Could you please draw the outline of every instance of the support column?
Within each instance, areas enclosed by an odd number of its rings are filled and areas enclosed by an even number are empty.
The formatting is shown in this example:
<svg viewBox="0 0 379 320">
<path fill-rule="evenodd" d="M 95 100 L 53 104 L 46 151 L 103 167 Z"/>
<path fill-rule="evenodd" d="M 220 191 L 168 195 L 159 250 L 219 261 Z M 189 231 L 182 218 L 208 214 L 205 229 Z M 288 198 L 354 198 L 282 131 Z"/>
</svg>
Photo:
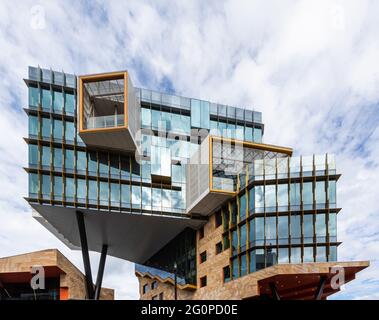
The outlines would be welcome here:
<svg viewBox="0 0 379 320">
<path fill-rule="evenodd" d="M 326 282 L 326 278 L 327 277 L 323 276 L 320 278 L 320 282 L 317 290 L 315 296 L 315 300 L 321 300 Z"/>
<path fill-rule="evenodd" d="M 86 234 L 84 218 L 83 212 L 79 211 L 76 211 L 76 214 L 79 232 L 81 245 L 82 254 L 84 267 L 85 271 L 86 289 L 87 295 L 87 299 L 93 299 L 94 297 L 94 292 L 90 262 L 88 247 L 87 239 Z"/>
<path fill-rule="evenodd" d="M 102 250 L 100 259 L 99 266 L 96 283 L 95 290 L 94 300 L 99 300 L 100 296 L 101 289 L 103 276 L 104 272 L 105 265 L 108 247 L 109 246 L 105 244 L 102 246 Z"/>
<path fill-rule="evenodd" d="M 277 291 L 276 286 L 274 282 L 271 282 L 270 285 L 271 290 L 273 299 L 276 300 L 280 300 L 280 297 Z"/>
</svg>

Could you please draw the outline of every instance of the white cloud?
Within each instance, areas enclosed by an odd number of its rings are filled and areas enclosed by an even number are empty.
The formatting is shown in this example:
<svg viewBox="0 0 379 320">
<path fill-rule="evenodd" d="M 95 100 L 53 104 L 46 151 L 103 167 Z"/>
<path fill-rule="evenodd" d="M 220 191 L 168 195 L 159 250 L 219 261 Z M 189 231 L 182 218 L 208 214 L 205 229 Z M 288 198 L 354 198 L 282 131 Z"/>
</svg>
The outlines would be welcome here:
<svg viewBox="0 0 379 320">
<path fill-rule="evenodd" d="M 46 0 L 39 3 L 45 14 L 45 28 L 35 28 L 35 15 L 29 10 L 37 4 L 33 1 L 2 1 L 0 13 L 0 72 L 2 89 L 0 93 L 1 110 L 0 123 L 0 191 L 0 219 L 0 237 L 6 240 L 0 250 L 3 255 L 52 246 L 61 248 L 67 256 L 80 264 L 80 255 L 68 251 L 31 218 L 27 204 L 22 199 L 27 187 L 26 175 L 20 167 L 26 163 L 26 146 L 21 137 L 26 135 L 27 120 L 20 110 L 27 102 L 26 88 L 21 79 L 27 75 L 27 65 L 38 65 L 68 72 L 83 73 L 122 69 L 130 69 L 135 84 L 158 90 L 163 77 L 170 79 L 179 93 L 220 102 L 253 107 L 263 112 L 266 142 L 294 147 L 297 153 L 336 153 L 338 169 L 343 175 L 338 185 L 338 202 L 343 209 L 339 216 L 339 240 L 343 241 L 339 254 L 340 260 L 357 259 L 370 259 L 374 264 L 335 297 L 377 298 L 379 272 L 376 258 L 379 254 L 379 210 L 376 202 L 379 185 L 378 161 L 379 139 L 378 130 L 379 114 L 379 65 L 377 61 L 379 54 L 379 4 L 376 0 L 358 1 L 232 1 L 158 2 L 147 1 L 109 2 L 105 4 L 95 1 L 89 8 L 76 1 L 55 2 Z M 122 298 L 138 297 L 136 281 L 128 263 L 112 259 L 104 285 L 114 286 Z M 126 292 L 123 288 L 134 288 Z"/>
</svg>

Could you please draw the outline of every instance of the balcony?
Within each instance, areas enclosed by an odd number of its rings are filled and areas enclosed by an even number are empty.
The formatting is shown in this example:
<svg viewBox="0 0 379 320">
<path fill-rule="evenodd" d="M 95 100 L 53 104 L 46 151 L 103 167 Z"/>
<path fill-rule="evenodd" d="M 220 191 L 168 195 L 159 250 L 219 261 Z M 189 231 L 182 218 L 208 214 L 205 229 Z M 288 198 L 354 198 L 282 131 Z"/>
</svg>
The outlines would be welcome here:
<svg viewBox="0 0 379 320">
<path fill-rule="evenodd" d="M 140 118 L 140 103 L 127 71 L 119 72 L 80 76 L 79 80 L 79 134 L 83 141 L 87 146 L 133 152 L 138 148 L 135 137 L 139 128 Z"/>
<path fill-rule="evenodd" d="M 288 158 L 292 153 L 292 149 L 288 148 L 258 143 L 249 142 L 212 136 L 208 136 L 202 143 L 199 149 L 191 158 L 187 167 L 187 187 L 186 191 L 187 211 L 188 214 L 210 215 L 226 201 L 236 195 L 242 188 L 246 186 L 246 178 L 241 180 L 241 173 L 248 174 L 248 168 L 256 161 L 264 159 L 277 159 Z"/>
</svg>

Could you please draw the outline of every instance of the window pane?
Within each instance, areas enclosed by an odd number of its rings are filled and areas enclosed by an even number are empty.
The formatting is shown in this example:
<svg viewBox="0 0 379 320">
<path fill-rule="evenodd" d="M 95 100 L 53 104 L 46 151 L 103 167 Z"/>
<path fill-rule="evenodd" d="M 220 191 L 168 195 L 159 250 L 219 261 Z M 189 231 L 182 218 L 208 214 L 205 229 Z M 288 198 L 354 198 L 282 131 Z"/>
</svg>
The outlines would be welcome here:
<svg viewBox="0 0 379 320">
<path fill-rule="evenodd" d="M 291 215 L 291 243 L 294 244 L 300 244 L 301 240 L 301 216 L 299 215 Z"/>
<path fill-rule="evenodd" d="M 243 276 L 247 274 L 247 258 L 246 254 L 242 254 L 240 260 L 241 260 L 240 269 L 240 276 Z"/>
<path fill-rule="evenodd" d="M 291 250 L 291 263 L 301 263 L 301 248 L 297 247 L 292 247 Z"/>
<path fill-rule="evenodd" d="M 100 188 L 100 205 L 108 206 L 109 204 L 109 186 L 107 182 L 102 182 L 102 180 L 99 184 Z"/>
<path fill-rule="evenodd" d="M 142 194 L 142 209 L 149 210 L 151 210 L 151 188 L 147 187 L 143 187 L 141 188 Z M 174 196 L 173 194 L 173 198 L 172 200 L 174 201 L 175 194 Z M 176 201 L 177 203 L 177 199 L 175 199 Z"/>
<path fill-rule="evenodd" d="M 38 157 L 39 153 L 38 152 L 38 147 L 37 145 L 29 144 L 29 167 L 37 167 L 38 165 Z"/>
<path fill-rule="evenodd" d="M 63 92 L 53 91 L 54 97 L 53 103 L 53 107 L 54 111 L 59 111 L 63 110 Z"/>
<path fill-rule="evenodd" d="M 313 247 L 304 247 L 304 253 L 303 262 L 314 262 L 313 251 Z"/>
<path fill-rule="evenodd" d="M 72 144 L 75 138 L 75 129 L 74 124 L 75 123 L 66 121 L 65 124 L 65 137 L 66 141 L 70 141 Z"/>
<path fill-rule="evenodd" d="M 278 232 L 279 244 L 285 244 L 289 242 L 288 239 L 289 236 L 288 231 L 288 216 L 279 216 L 278 219 Z"/>
<path fill-rule="evenodd" d="M 76 191 L 77 198 L 77 202 L 84 203 L 86 202 L 86 183 L 85 179 L 79 179 L 78 177 L 77 182 L 77 193 Z"/>
<path fill-rule="evenodd" d="M 159 129 L 160 123 L 160 112 L 156 110 L 152 110 L 151 113 L 152 129 L 157 130 Z"/>
<path fill-rule="evenodd" d="M 110 173 L 113 178 L 117 178 L 118 179 L 120 175 L 120 169 L 119 156 L 117 155 L 110 155 Z"/>
<path fill-rule="evenodd" d="M 326 260 L 326 247 L 324 246 L 317 246 L 316 249 L 316 262 L 326 262 L 327 258 Z"/>
<path fill-rule="evenodd" d="M 193 127 L 200 128 L 201 126 L 201 115 L 200 104 L 200 100 L 192 99 L 191 100 L 191 126 Z"/>
<path fill-rule="evenodd" d="M 250 273 L 256 271 L 256 258 L 255 251 L 250 251 Z"/>
<path fill-rule="evenodd" d="M 97 203 L 98 195 L 98 190 L 97 181 L 93 180 L 89 180 L 88 183 L 88 199 L 90 204 L 95 204 Z"/>
<path fill-rule="evenodd" d="M 38 107 L 39 99 L 39 92 L 38 88 L 33 87 L 29 87 L 29 106 L 34 107 Z"/>
<path fill-rule="evenodd" d="M 253 138 L 253 128 L 249 127 L 246 126 L 245 129 L 245 140 L 248 141 L 252 142 L 254 141 Z"/>
<path fill-rule="evenodd" d="M 275 185 L 268 185 L 266 186 L 265 187 L 265 202 L 266 208 L 273 208 L 273 210 L 276 210 L 272 207 L 276 207 L 276 193 L 275 195 L 276 190 Z M 270 209 L 269 210 L 270 212 Z"/>
<path fill-rule="evenodd" d="M 233 230 L 231 234 L 232 251 L 232 253 L 233 255 L 237 253 L 238 245 L 238 239 L 237 230 Z"/>
<path fill-rule="evenodd" d="M 274 245 L 276 242 L 276 217 L 266 217 L 265 225 L 266 239 L 266 244 L 270 245 Z"/>
<path fill-rule="evenodd" d="M 98 154 L 99 158 L 99 172 L 101 176 L 108 176 L 109 171 L 108 160 L 108 154 L 104 153 L 100 153 Z"/>
<path fill-rule="evenodd" d="M 290 186 L 290 200 L 291 206 L 299 206 L 300 204 L 300 184 L 298 183 L 291 183 Z"/>
<path fill-rule="evenodd" d="M 151 128 L 151 110 L 146 108 L 141 108 L 141 114 L 142 122 L 142 126 L 146 128 Z"/>
<path fill-rule="evenodd" d="M 316 204 L 325 204 L 326 202 L 325 184 L 325 182 L 323 181 L 317 181 L 316 184 L 315 193 Z"/>
<path fill-rule="evenodd" d="M 337 246 L 330 246 L 329 251 L 329 261 L 337 261 Z"/>
<path fill-rule="evenodd" d="M 245 194 L 241 196 L 239 200 L 239 221 L 241 221 L 245 219 L 246 217 L 246 194 Z"/>
<path fill-rule="evenodd" d="M 62 177 L 58 176 L 54 176 L 54 199 L 57 200 L 62 200 L 63 188 L 63 181 Z"/>
<path fill-rule="evenodd" d="M 38 118 L 35 116 L 29 115 L 29 136 L 38 136 L 38 124 L 39 126 Z"/>
<path fill-rule="evenodd" d="M 255 186 L 255 208 L 263 208 L 264 206 L 263 188 L 263 186 Z"/>
<path fill-rule="evenodd" d="M 95 152 L 89 152 L 88 155 L 88 171 L 89 175 L 96 175 L 97 173 L 97 156 Z"/>
<path fill-rule="evenodd" d="M 130 185 L 124 184 L 122 184 L 121 187 L 121 197 L 122 207 L 130 207 Z"/>
<path fill-rule="evenodd" d="M 141 208 L 141 188 L 138 186 L 132 186 L 132 207 L 135 208 Z"/>
<path fill-rule="evenodd" d="M 65 180 L 65 191 L 66 201 L 72 202 L 74 201 L 75 189 L 75 185 L 74 180 L 75 179 L 66 177 Z"/>
<path fill-rule="evenodd" d="M 38 197 L 38 190 L 39 192 L 38 183 L 38 174 L 33 173 L 29 173 L 29 197 L 36 198 Z"/>
<path fill-rule="evenodd" d="M 278 263 L 277 253 L 276 248 L 267 248 L 266 251 L 266 267 L 269 267 L 273 265 Z"/>
<path fill-rule="evenodd" d="M 254 194 L 254 187 L 249 190 L 249 212 L 254 212 L 255 201 Z"/>
<path fill-rule="evenodd" d="M 41 175 L 42 179 L 41 183 L 42 183 L 41 187 L 42 197 L 44 199 L 50 199 L 51 184 L 50 175 Z"/>
<path fill-rule="evenodd" d="M 233 279 L 237 279 L 238 277 L 238 258 L 234 258 L 232 261 L 232 277 Z"/>
<path fill-rule="evenodd" d="M 87 161 L 86 156 L 86 152 L 81 151 L 77 151 L 77 171 L 81 171 L 85 172 L 86 170 L 86 163 Z"/>
<path fill-rule="evenodd" d="M 255 220 L 257 219 L 253 219 L 249 221 L 249 239 L 250 247 L 253 246 L 254 246 L 255 242 L 255 236 L 256 238 L 255 230 L 256 232 L 255 227 Z"/>
<path fill-rule="evenodd" d="M 61 120 L 53 119 L 53 138 L 59 141 L 61 141 L 63 138 L 63 127 L 62 122 Z"/>
<path fill-rule="evenodd" d="M 278 263 L 289 263 L 289 253 L 288 248 L 279 248 L 278 253 Z"/>
<path fill-rule="evenodd" d="M 161 210 L 162 202 L 162 198 L 161 189 L 155 188 L 153 188 L 152 191 L 152 204 L 153 210 L 159 211 Z"/>
<path fill-rule="evenodd" d="M 311 205 L 313 202 L 312 184 L 312 183 L 313 182 L 307 182 L 303 183 L 303 193 L 302 191 L 303 203 L 305 205 Z"/>
<path fill-rule="evenodd" d="M 313 241 L 313 215 L 304 215 L 303 219 L 304 219 L 303 225 L 304 235 L 304 243 L 312 243 Z"/>
<path fill-rule="evenodd" d="M 50 90 L 44 89 L 42 89 L 42 108 L 45 109 L 50 109 L 51 105 L 51 94 Z"/>
<path fill-rule="evenodd" d="M 259 218 L 255 218 L 255 224 L 256 230 L 255 228 L 256 240 L 256 245 L 262 245 L 264 241 L 264 218 L 262 217 L 257 217 Z"/>
<path fill-rule="evenodd" d="M 44 169 L 49 170 L 50 168 L 50 147 L 44 146 L 42 146 L 42 151 L 41 164 Z"/>
<path fill-rule="evenodd" d="M 74 151 L 70 149 L 66 149 L 65 152 L 65 166 L 66 170 L 71 171 L 71 173 L 74 169 Z"/>
<path fill-rule="evenodd" d="M 117 183 L 111 183 L 111 206 L 120 206 L 120 185 Z"/>
<path fill-rule="evenodd" d="M 63 157 L 62 148 L 54 148 L 54 170 L 61 170 L 63 166 Z"/>
<path fill-rule="evenodd" d="M 288 208 L 288 185 L 286 184 L 282 184 L 278 185 L 278 207 L 279 211 L 286 211 Z"/>
<path fill-rule="evenodd" d="M 65 93 L 65 112 L 69 114 L 74 114 L 75 110 L 75 100 L 74 95 L 67 93 Z"/>
<path fill-rule="evenodd" d="M 325 214 L 317 214 L 316 217 L 316 221 L 315 225 L 316 229 L 316 236 L 317 242 L 326 242 L 326 227 L 325 218 Z"/>
<path fill-rule="evenodd" d="M 262 143 L 262 130 L 259 128 L 254 128 L 254 142 L 258 143 Z"/>
<path fill-rule="evenodd" d="M 240 243 L 241 251 L 247 250 L 246 249 L 246 243 L 247 239 L 246 228 L 246 224 L 243 224 L 240 228 Z"/>
<path fill-rule="evenodd" d="M 210 127 L 210 120 L 209 109 L 210 107 L 209 102 L 205 101 L 201 101 L 201 128 L 209 129 Z"/>
<path fill-rule="evenodd" d="M 45 138 L 50 138 L 51 124 L 50 118 L 42 118 L 42 137 Z"/>
<path fill-rule="evenodd" d="M 329 181 L 328 185 L 329 201 L 330 205 L 333 204 L 335 205 L 336 201 L 336 182 L 334 181 Z"/>
<path fill-rule="evenodd" d="M 257 271 L 261 269 L 265 268 L 265 257 L 264 250 L 262 249 L 257 249 L 256 252 L 255 260 L 256 262 L 256 269 Z"/>
<path fill-rule="evenodd" d="M 333 242 L 337 241 L 337 217 L 336 213 L 330 213 L 329 215 L 329 219 L 328 226 L 329 230 L 330 242 Z"/>
</svg>

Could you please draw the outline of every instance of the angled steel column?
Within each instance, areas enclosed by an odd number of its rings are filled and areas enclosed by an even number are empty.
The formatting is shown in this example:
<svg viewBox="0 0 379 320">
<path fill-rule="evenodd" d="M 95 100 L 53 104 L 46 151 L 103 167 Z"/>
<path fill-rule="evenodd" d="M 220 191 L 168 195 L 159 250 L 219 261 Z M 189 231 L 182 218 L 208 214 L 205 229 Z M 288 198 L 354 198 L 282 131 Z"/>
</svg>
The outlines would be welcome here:
<svg viewBox="0 0 379 320">
<path fill-rule="evenodd" d="M 326 283 L 326 279 L 328 279 L 324 276 L 320 278 L 320 282 L 317 290 L 315 296 L 315 300 L 321 300 L 321 299 L 324 289 Z"/>
<path fill-rule="evenodd" d="M 95 300 L 99 300 L 100 296 L 101 289 L 103 276 L 104 272 L 105 265 L 108 247 L 108 245 L 104 244 L 103 243 L 102 250 L 99 265 L 95 289 L 95 293 L 94 298 Z"/>
<path fill-rule="evenodd" d="M 174 266 L 174 300 L 177 300 L 177 264 L 175 261 Z"/>
<path fill-rule="evenodd" d="M 85 271 L 86 285 L 87 298 L 89 299 L 93 299 L 94 297 L 94 292 L 90 262 L 86 232 L 85 227 L 84 216 L 82 212 L 80 211 L 76 211 L 76 215 L 77 219 L 80 238 L 82 254 L 84 267 Z"/>
<path fill-rule="evenodd" d="M 274 300 L 280 300 L 280 297 L 277 291 L 276 286 L 274 282 L 272 282 L 268 285 L 270 285 L 271 293 L 272 291 L 272 296 Z"/>
</svg>

